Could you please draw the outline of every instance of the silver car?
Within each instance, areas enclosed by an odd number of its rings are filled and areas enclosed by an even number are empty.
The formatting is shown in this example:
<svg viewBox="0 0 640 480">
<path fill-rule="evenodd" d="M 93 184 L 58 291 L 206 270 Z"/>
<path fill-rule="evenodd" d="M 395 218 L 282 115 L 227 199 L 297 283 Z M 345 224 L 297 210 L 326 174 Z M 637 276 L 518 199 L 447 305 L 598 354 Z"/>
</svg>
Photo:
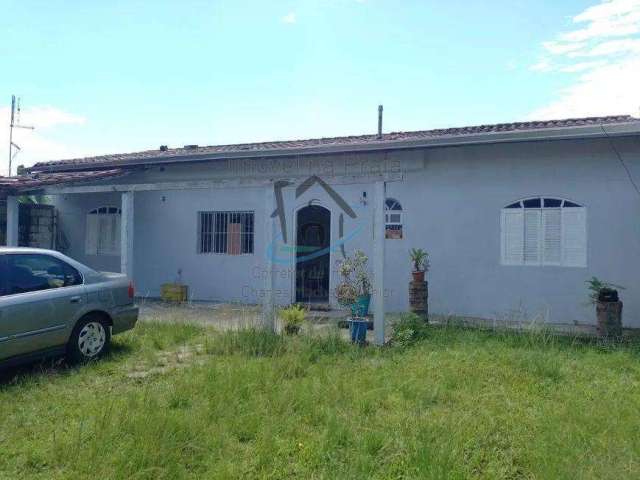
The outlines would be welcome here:
<svg viewBox="0 0 640 480">
<path fill-rule="evenodd" d="M 138 318 L 138 309 L 134 304 L 134 287 L 124 274 L 97 272 L 58 252 L 40 249 L 0 247 L 0 367 L 51 355 L 65 354 L 71 362 L 83 362 L 98 357 L 107 351 L 110 345 L 111 335 L 121 333 L 134 327 Z"/>
</svg>

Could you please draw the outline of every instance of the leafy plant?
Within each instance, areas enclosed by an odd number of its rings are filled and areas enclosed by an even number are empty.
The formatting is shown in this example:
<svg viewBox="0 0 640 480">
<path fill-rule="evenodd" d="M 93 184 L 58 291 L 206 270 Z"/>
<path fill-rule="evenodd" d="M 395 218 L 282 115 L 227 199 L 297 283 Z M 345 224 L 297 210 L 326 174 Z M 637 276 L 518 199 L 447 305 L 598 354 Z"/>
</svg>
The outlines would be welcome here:
<svg viewBox="0 0 640 480">
<path fill-rule="evenodd" d="M 351 284 L 343 281 L 336 287 L 335 292 L 338 303 L 343 306 L 350 306 L 356 302 L 358 296 L 355 287 Z"/>
<path fill-rule="evenodd" d="M 282 320 L 286 326 L 294 326 L 299 327 L 304 323 L 306 312 L 305 308 L 299 305 L 294 304 L 280 310 L 279 315 Z"/>
<path fill-rule="evenodd" d="M 428 332 L 428 325 L 422 317 L 413 313 L 404 314 L 393 326 L 392 329 L 391 343 L 398 346 L 404 347 L 409 346 L 421 339 L 426 337 Z"/>
<path fill-rule="evenodd" d="M 338 270 L 342 278 L 340 283 L 335 290 L 336 297 L 341 305 L 351 305 L 356 301 L 357 297 L 371 294 L 372 285 L 368 268 L 368 257 L 360 250 L 356 250 L 352 258 L 348 256 L 339 263 Z"/>
<path fill-rule="evenodd" d="M 429 255 L 424 249 L 420 248 L 413 248 L 409 250 L 410 257 L 414 267 L 414 271 L 418 272 L 423 271 L 427 272 L 430 266 L 429 259 Z"/>
<path fill-rule="evenodd" d="M 585 282 L 588 286 L 590 302 L 594 304 L 598 302 L 601 295 L 604 294 L 609 294 L 614 292 L 617 290 L 624 290 L 625 287 L 607 282 L 601 280 L 594 276 Z"/>
</svg>

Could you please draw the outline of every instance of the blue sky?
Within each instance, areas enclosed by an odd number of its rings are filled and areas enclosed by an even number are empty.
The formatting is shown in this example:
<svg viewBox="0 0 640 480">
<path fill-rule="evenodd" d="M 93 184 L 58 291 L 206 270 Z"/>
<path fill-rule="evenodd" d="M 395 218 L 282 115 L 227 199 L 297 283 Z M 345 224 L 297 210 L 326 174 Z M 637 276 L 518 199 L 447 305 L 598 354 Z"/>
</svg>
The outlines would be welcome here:
<svg viewBox="0 0 640 480">
<path fill-rule="evenodd" d="M 543 118 L 625 113 L 638 115 L 640 104 L 640 0 L 493 1 L 315 0 L 277 1 L 128 1 L 114 2 L 4 0 L 0 2 L 0 48 L 3 74 L 0 78 L 0 146 L 0 168 L 6 173 L 8 106 L 12 92 L 22 97 L 22 123 L 36 125 L 35 132 L 19 131 L 17 141 L 22 148 L 14 163 L 28 165 L 40 160 L 150 149 L 160 145 L 211 144 L 369 133 L 376 129 L 377 104 L 385 105 L 385 131 L 411 130 Z"/>
</svg>

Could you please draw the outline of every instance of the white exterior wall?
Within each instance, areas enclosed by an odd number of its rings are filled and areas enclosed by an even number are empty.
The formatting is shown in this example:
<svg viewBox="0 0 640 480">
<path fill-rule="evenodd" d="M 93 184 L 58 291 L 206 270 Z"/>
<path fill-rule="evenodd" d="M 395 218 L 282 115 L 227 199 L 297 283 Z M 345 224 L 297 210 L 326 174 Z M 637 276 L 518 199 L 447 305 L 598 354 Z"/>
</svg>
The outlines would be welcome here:
<svg viewBox="0 0 640 480">
<path fill-rule="evenodd" d="M 294 190 L 310 173 L 325 178 L 336 178 L 345 174 L 358 176 L 382 172 L 403 173 L 402 182 L 387 182 L 387 196 L 398 199 L 404 208 L 403 240 L 386 240 L 385 286 L 387 311 L 402 311 L 408 309 L 409 249 L 418 246 L 429 250 L 432 267 L 428 274 L 431 312 L 508 320 L 537 318 L 559 324 L 595 323 L 594 307 L 587 305 L 586 280 L 594 275 L 628 288 L 620 293 L 625 304 L 623 316 L 626 325 L 640 327 L 640 198 L 606 140 L 582 140 L 441 148 L 424 150 L 283 160 L 258 160 L 158 167 L 111 182 L 124 184 L 168 182 L 195 179 L 277 179 L 297 177 L 296 184 L 284 190 L 290 244 L 294 238 L 295 211 L 312 200 L 332 210 L 332 244 L 337 243 L 339 207 L 317 185 L 296 200 Z M 135 196 L 134 276 L 139 294 L 158 296 L 160 284 L 176 280 L 178 269 L 182 269 L 182 281 L 189 285 L 193 299 L 260 303 L 267 247 L 263 237 L 265 186 L 237 187 L 139 192 Z M 587 207 L 588 264 L 586 268 L 517 266 L 500 265 L 500 210 L 508 204 L 528 196 L 550 196 L 572 200 Z M 255 211 L 255 254 L 236 256 L 197 254 L 197 211 L 246 210 Z M 71 242 L 70 255 L 99 269 L 119 269 L 119 259 L 85 258 L 83 250 L 84 212 L 107 203 L 119 205 L 119 194 L 78 194 L 58 197 L 61 225 Z M 361 206 L 362 191 L 372 200 L 373 182 L 363 177 L 362 183 L 331 184 L 359 215 L 354 221 L 345 215 L 345 234 L 359 231 L 345 246 L 348 253 L 359 247 L 372 254 L 372 202 Z M 289 303 L 293 298 L 293 263 L 275 262 L 274 290 L 276 303 Z M 637 139 L 614 140 L 636 179 L 640 179 L 640 144 Z M 332 253 L 332 266 L 341 254 L 337 247 Z M 279 233 L 279 222 L 275 219 L 274 229 Z M 331 286 L 338 281 L 334 270 Z"/>
</svg>

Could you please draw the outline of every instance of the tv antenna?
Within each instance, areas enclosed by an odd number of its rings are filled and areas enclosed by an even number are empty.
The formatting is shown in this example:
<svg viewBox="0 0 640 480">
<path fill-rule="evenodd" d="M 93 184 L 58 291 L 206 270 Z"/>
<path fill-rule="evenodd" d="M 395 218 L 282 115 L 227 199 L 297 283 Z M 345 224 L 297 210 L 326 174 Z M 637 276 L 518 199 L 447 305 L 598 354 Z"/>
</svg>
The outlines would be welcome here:
<svg viewBox="0 0 640 480">
<path fill-rule="evenodd" d="M 17 144 L 13 142 L 13 128 L 18 128 L 32 130 L 36 127 L 20 125 L 20 115 L 21 111 L 20 102 L 20 98 L 16 99 L 16 95 L 12 95 L 10 123 L 9 146 L 9 158 L 8 175 L 10 178 L 12 171 L 12 163 L 13 159 L 21 150 Z M 14 155 L 14 149 L 16 150 Z"/>
</svg>

